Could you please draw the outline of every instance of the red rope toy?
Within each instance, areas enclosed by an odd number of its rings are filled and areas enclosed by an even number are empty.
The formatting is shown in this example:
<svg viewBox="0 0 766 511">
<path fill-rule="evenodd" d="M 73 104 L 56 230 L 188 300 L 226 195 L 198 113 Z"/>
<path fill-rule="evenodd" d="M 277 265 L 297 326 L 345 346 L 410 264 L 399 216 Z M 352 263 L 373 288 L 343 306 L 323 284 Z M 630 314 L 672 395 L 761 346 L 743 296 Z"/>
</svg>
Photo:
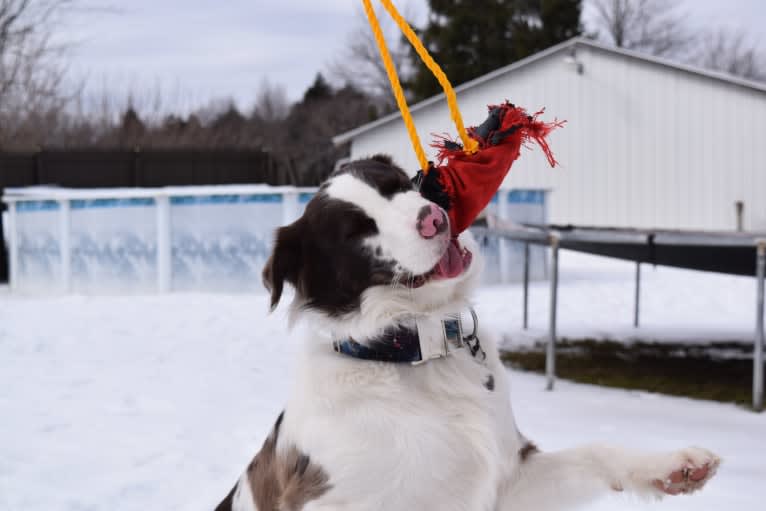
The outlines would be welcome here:
<svg viewBox="0 0 766 511">
<path fill-rule="evenodd" d="M 530 116 L 525 110 L 506 101 L 503 105 L 489 105 L 489 116 L 481 125 L 467 129 L 468 135 L 479 143 L 479 150 L 468 155 L 460 144 L 445 137 L 438 137 L 432 146 L 439 150 L 437 157 L 439 164 L 435 167 L 432 162 L 428 172 L 419 171 L 416 180 L 420 185 L 420 193 L 446 210 L 450 219 L 451 233 L 454 238 L 469 227 L 488 204 L 501 185 L 513 163 L 520 155 L 521 147 L 533 140 L 540 146 L 551 166 L 555 167 L 557 163 L 545 139 L 553 129 L 563 126 L 565 121 L 554 121 L 548 124 L 537 119 L 543 110 Z"/>
</svg>

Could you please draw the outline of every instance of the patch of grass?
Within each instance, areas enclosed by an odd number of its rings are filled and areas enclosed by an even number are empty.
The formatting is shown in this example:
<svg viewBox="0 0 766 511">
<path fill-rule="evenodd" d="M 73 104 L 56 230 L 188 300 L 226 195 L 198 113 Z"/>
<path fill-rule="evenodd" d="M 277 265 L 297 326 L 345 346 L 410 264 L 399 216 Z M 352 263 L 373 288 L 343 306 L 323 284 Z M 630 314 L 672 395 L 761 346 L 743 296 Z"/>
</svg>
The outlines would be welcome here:
<svg viewBox="0 0 766 511">
<path fill-rule="evenodd" d="M 570 340 L 565 338 L 557 343 L 556 371 L 558 377 L 579 382 L 628 389 L 642 390 L 672 395 L 734 403 L 751 406 L 752 356 L 752 347 L 739 343 L 684 344 L 639 342 L 627 343 L 589 339 Z M 504 351 L 501 356 L 504 362 L 516 368 L 537 372 L 545 372 L 545 353 L 543 343 L 538 343 L 534 348 L 518 351 Z"/>
</svg>

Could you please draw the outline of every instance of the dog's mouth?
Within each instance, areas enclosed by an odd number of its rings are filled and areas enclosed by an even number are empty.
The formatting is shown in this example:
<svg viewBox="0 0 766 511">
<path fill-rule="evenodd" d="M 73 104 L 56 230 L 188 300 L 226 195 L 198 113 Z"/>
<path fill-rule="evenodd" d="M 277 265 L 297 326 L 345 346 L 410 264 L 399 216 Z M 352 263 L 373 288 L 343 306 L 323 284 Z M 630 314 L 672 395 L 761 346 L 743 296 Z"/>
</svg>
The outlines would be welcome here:
<svg viewBox="0 0 766 511">
<path fill-rule="evenodd" d="M 431 281 L 449 279 L 457 277 L 463 273 L 470 265 L 472 260 L 472 253 L 466 248 L 460 245 L 457 239 L 454 238 L 449 241 L 441 258 L 433 268 L 429 272 L 415 276 L 409 280 L 409 287 L 414 288 L 419 288 Z"/>
</svg>

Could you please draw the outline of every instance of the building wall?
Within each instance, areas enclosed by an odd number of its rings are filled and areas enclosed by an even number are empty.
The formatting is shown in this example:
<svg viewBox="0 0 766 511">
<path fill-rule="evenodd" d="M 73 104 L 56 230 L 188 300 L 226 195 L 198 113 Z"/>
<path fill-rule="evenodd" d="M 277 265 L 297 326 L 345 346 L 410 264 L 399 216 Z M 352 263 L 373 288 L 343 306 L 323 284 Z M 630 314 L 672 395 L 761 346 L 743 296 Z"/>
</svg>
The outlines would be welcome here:
<svg viewBox="0 0 766 511">
<path fill-rule="evenodd" d="M 550 222 L 603 226 L 729 230 L 736 228 L 735 201 L 745 201 L 744 227 L 751 230 L 766 230 L 766 93 L 588 46 L 577 45 L 577 58 L 585 65 L 582 76 L 565 59 L 567 49 L 457 94 L 466 124 L 473 125 L 483 121 L 486 105 L 507 99 L 532 111 L 546 106 L 545 119 L 567 119 L 567 125 L 550 136 L 550 144 L 561 166 L 551 170 L 539 148 L 523 151 L 504 184 L 505 188 L 548 189 Z M 390 153 L 405 168 L 414 172 L 418 165 L 400 118 L 354 138 L 351 153 L 353 159 L 378 152 Z M 413 114 L 423 144 L 429 144 L 433 133 L 456 133 L 443 100 Z"/>
</svg>

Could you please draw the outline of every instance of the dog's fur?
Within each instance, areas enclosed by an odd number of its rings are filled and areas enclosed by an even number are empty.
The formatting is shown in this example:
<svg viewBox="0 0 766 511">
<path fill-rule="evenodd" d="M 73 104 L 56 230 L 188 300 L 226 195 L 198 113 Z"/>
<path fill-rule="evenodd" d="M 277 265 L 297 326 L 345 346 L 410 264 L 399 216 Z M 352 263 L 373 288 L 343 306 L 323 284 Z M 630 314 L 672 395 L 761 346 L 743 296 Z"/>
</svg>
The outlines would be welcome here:
<svg viewBox="0 0 766 511">
<path fill-rule="evenodd" d="M 557 452 L 541 452 L 517 430 L 510 405 L 507 376 L 490 333 L 478 331 L 487 359 L 481 363 L 466 350 L 420 365 L 364 361 L 333 352 L 332 340 L 351 337 L 362 343 L 394 325 L 412 326 L 412 319 L 440 321 L 445 314 L 466 308 L 481 269 L 478 250 L 468 233 L 460 236 L 460 244 L 473 252 L 474 260 L 458 278 L 429 280 L 420 287 L 409 285 L 419 275 L 427 275 L 440 259 L 449 240 L 449 232 L 427 239 L 418 233 L 418 212 L 430 203 L 417 192 L 405 173 L 383 156 L 346 165 L 329 178 L 298 221 L 278 231 L 275 248 L 263 276 L 275 307 L 281 298 L 285 281 L 296 289 L 290 316 L 308 321 L 312 329 L 286 408 L 261 450 L 218 509 L 248 511 L 313 511 L 336 510 L 540 511 L 570 509 L 608 492 L 628 491 L 648 497 L 690 492 L 700 487 L 714 474 L 720 460 L 710 452 L 696 447 L 665 454 L 648 454 L 600 444 Z"/>
</svg>

